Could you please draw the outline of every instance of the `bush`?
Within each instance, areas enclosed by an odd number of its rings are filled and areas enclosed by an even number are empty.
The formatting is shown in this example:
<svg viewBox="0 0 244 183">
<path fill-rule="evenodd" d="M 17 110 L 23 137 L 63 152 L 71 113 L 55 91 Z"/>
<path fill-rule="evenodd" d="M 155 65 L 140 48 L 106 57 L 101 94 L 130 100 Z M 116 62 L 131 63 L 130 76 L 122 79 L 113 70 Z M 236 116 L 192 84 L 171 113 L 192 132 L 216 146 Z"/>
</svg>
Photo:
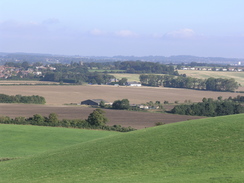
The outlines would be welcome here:
<svg viewBox="0 0 244 183">
<path fill-rule="evenodd" d="M 169 104 L 169 101 L 164 101 L 164 104 Z"/>
<path fill-rule="evenodd" d="M 156 126 L 164 125 L 166 123 L 160 122 L 156 122 L 155 125 Z"/>
</svg>

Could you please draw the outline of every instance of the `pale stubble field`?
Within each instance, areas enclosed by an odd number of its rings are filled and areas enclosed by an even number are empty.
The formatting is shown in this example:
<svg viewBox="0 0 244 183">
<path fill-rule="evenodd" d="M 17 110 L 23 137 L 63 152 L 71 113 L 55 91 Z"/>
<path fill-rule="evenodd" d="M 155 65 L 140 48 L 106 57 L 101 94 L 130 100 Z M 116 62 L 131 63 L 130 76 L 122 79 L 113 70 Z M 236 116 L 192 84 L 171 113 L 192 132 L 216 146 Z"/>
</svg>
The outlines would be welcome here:
<svg viewBox="0 0 244 183">
<path fill-rule="evenodd" d="M 60 105 L 72 103 L 79 103 L 84 100 L 91 99 L 103 99 L 109 102 L 112 102 L 119 99 L 128 99 L 131 104 L 138 104 L 145 103 L 151 101 L 160 101 L 162 102 L 166 100 L 173 104 L 176 100 L 182 103 L 186 100 L 190 100 L 193 102 L 197 102 L 201 101 L 203 97 L 217 99 L 218 96 L 222 96 L 223 98 L 234 97 L 241 94 L 240 93 L 222 92 L 205 91 L 185 89 L 170 88 L 158 87 L 126 87 L 94 85 L 85 85 L 87 86 L 79 85 L 70 86 L 64 85 L 65 86 L 60 85 L 56 86 L 52 85 L 48 86 L 49 85 L 40 86 L 42 85 L 30 85 L 22 86 L 0 86 L 0 93 L 11 95 L 15 95 L 17 94 L 29 96 L 30 95 L 39 95 L 45 97 L 47 105 Z"/>
</svg>

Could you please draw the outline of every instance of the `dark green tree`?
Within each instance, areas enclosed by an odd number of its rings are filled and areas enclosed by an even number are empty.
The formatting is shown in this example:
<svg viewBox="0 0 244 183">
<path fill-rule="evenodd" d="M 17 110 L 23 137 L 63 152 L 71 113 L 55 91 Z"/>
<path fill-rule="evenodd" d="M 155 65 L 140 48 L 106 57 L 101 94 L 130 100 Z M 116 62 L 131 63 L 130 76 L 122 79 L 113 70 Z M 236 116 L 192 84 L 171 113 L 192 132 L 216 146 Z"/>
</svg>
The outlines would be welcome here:
<svg viewBox="0 0 244 183">
<path fill-rule="evenodd" d="M 105 107 L 105 102 L 102 100 L 99 105 L 102 109 L 103 108 Z"/>
<path fill-rule="evenodd" d="M 89 115 L 87 120 L 86 121 L 92 126 L 104 126 L 108 121 L 108 120 L 104 115 L 105 112 L 104 111 L 100 109 L 97 109 L 95 110 Z"/>
<path fill-rule="evenodd" d="M 129 109 L 130 106 L 129 101 L 128 99 L 121 99 L 123 100 L 118 100 L 114 101 L 113 105 L 112 103 L 112 108 L 115 109 Z"/>
<path fill-rule="evenodd" d="M 59 120 L 58 121 L 58 117 L 56 113 L 50 113 L 48 119 L 48 123 L 49 121 L 50 125 L 54 126 L 52 125 L 56 126 L 54 125 L 58 124 Z"/>
<path fill-rule="evenodd" d="M 33 115 L 33 120 L 38 123 L 42 123 L 46 120 L 45 119 L 42 115 L 38 114 L 34 114 L 36 115 Z"/>
<path fill-rule="evenodd" d="M 119 85 L 125 85 L 127 81 L 127 78 L 121 78 L 123 79 L 119 80 Z"/>
</svg>

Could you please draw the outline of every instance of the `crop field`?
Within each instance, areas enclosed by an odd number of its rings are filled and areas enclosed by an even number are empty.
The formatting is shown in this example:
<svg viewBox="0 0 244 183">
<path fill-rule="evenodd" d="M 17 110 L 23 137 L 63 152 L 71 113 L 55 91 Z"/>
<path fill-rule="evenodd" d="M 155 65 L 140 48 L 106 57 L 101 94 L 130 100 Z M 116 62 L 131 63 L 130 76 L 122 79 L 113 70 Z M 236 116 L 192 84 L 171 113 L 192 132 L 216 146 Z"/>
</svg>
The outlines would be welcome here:
<svg viewBox="0 0 244 183">
<path fill-rule="evenodd" d="M 178 70 L 179 74 L 186 74 L 188 76 L 201 79 L 206 79 L 210 77 L 219 78 L 229 78 L 227 79 L 233 78 L 239 83 L 243 86 L 244 86 L 244 72 L 231 72 L 215 71 L 203 71 L 187 70 Z"/>
<path fill-rule="evenodd" d="M 193 102 L 197 102 L 202 101 L 202 97 L 217 99 L 218 96 L 222 96 L 223 98 L 234 97 L 241 94 L 239 93 L 222 92 L 206 91 L 195 90 L 185 89 L 169 88 L 159 87 L 133 87 L 119 86 L 97 85 L 89 85 L 85 86 L 81 85 L 57 86 L 52 85 L 48 86 L 47 85 L 43 86 L 38 85 L 36 86 L 0 86 L 0 93 L 11 95 L 21 94 L 26 96 L 33 95 L 39 95 L 45 97 L 47 105 L 60 105 L 74 103 L 79 103 L 84 100 L 91 99 L 103 99 L 109 102 L 113 102 L 119 99 L 129 99 L 131 104 L 138 104 L 145 103 L 151 101 L 159 101 L 163 102 L 166 100 L 173 104 L 176 100 L 182 103 L 186 100 L 190 100 Z"/>
<path fill-rule="evenodd" d="M 242 183 L 244 179 L 243 168 L 244 161 L 243 130 L 243 120 L 244 114 L 235 115 L 201 119 L 188 121 L 143 129 L 136 131 L 125 133 L 117 133 L 87 141 L 82 140 L 82 134 L 85 130 L 76 130 L 81 132 L 80 136 L 81 142 L 63 146 L 63 148 L 58 148 L 54 149 L 50 146 L 43 152 L 30 156 L 26 156 L 20 155 L 21 158 L 4 161 L 0 161 L 0 183 L 12 182 L 19 183 L 25 182 L 46 183 L 78 182 L 95 183 L 146 183 L 150 182 L 159 183 L 173 183 L 177 182 L 186 183 L 193 182 L 202 183 L 229 182 Z M 17 149 L 13 145 L 15 142 L 19 147 L 26 144 L 25 140 L 34 136 L 39 136 L 39 138 L 34 138 L 35 144 L 42 143 L 47 139 L 47 133 L 51 142 L 51 137 L 55 138 L 56 145 L 63 145 L 62 139 L 56 138 L 62 135 L 64 136 L 68 133 L 68 137 L 72 138 L 72 133 L 64 132 L 62 128 L 35 127 L 31 130 L 25 130 L 30 126 L 23 126 L 15 125 L 15 129 L 8 128 L 10 141 L 6 140 L 0 145 L 14 151 Z M 30 145 L 27 145 L 26 151 L 31 152 L 34 148 Z M 38 132 L 42 131 L 42 134 L 33 134 L 34 129 Z M 55 129 L 56 133 L 50 133 L 49 129 Z M 75 133 L 75 141 L 79 138 L 79 134 Z M 25 138 L 19 138 L 19 136 L 25 136 Z M 91 129 L 87 132 L 93 132 Z"/>
<path fill-rule="evenodd" d="M 193 116 L 177 115 L 162 113 L 135 112 L 135 111 L 111 110 L 104 109 L 105 115 L 109 120 L 108 125 L 120 125 L 126 127 L 130 126 L 137 129 L 142 129 L 142 128 L 155 126 L 155 122 L 161 122 L 166 124 L 171 123 L 188 120 L 201 118 L 203 117 Z M 76 106 L 61 106 L 39 105 L 17 104 L 0 104 L 1 111 L 0 114 L 14 118 L 19 116 L 30 117 L 36 114 L 40 114 L 47 117 L 50 113 L 54 113 L 58 114 L 58 119 L 87 119 L 88 115 L 95 109 L 86 107 Z"/>
</svg>

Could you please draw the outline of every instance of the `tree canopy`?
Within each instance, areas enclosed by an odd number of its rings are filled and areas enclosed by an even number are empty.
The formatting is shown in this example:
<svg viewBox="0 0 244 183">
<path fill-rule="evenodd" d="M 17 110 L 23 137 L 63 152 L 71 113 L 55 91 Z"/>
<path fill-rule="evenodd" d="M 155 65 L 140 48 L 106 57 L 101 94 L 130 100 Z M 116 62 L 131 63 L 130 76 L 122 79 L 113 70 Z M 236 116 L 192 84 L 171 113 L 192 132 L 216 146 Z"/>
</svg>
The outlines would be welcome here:
<svg viewBox="0 0 244 183">
<path fill-rule="evenodd" d="M 102 110 L 98 108 L 99 109 L 94 110 L 88 117 L 87 121 L 90 125 L 99 126 L 104 126 L 108 121 L 108 120 L 104 115 L 105 112 Z"/>
<path fill-rule="evenodd" d="M 160 86 L 171 87 L 180 88 L 199 89 L 203 90 L 220 91 L 233 91 L 237 89 L 238 89 L 239 85 L 233 78 L 229 79 L 217 78 L 199 79 L 190 77 L 187 77 L 184 75 L 179 76 L 165 75 L 141 74 L 143 75 L 140 75 L 140 81 L 143 85 L 152 86 Z"/>
<path fill-rule="evenodd" d="M 128 99 L 123 99 L 121 100 L 117 100 L 113 102 L 112 107 L 114 109 L 129 109 L 130 106 L 129 101 Z"/>
<path fill-rule="evenodd" d="M 214 100 L 210 98 L 206 99 L 207 98 L 203 98 L 202 102 L 197 103 L 189 105 L 178 105 L 174 107 L 171 111 L 171 112 L 175 114 L 188 115 L 207 116 L 219 116 L 226 115 L 243 113 L 244 111 L 244 107 L 239 103 L 232 100 L 226 99 L 228 100 L 222 100 L 220 96 L 219 100 Z"/>
</svg>

